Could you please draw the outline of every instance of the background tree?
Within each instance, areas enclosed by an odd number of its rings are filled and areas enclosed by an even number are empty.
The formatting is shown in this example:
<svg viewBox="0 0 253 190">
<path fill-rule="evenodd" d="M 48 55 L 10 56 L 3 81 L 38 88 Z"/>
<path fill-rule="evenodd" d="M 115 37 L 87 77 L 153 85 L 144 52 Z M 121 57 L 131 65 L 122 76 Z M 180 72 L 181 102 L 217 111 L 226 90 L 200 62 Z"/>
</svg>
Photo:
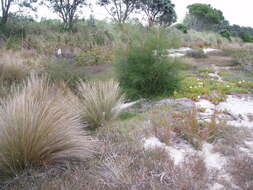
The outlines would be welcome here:
<svg viewBox="0 0 253 190">
<path fill-rule="evenodd" d="M 189 28 L 190 28 L 194 29 L 198 31 L 205 30 L 213 30 L 213 29 L 218 27 L 220 24 L 224 23 L 225 19 L 223 15 L 222 11 L 219 10 L 214 8 L 210 5 L 206 4 L 197 3 L 188 6 L 188 13 L 184 21 L 184 24 Z"/>
<path fill-rule="evenodd" d="M 144 12 L 148 19 L 149 26 L 151 26 L 156 23 L 158 23 L 164 25 L 170 25 L 175 22 L 176 22 L 177 16 L 176 18 L 176 13 L 174 9 L 175 7 L 175 5 L 171 3 L 171 0 L 141 0 L 140 3 L 140 7 L 143 12 Z"/>
<path fill-rule="evenodd" d="M 138 0 L 98 0 L 98 3 L 99 5 L 104 7 L 108 13 L 113 19 L 116 22 L 120 24 L 124 24 L 129 17 L 131 13 L 135 10 L 136 6 L 136 2 L 137 4 Z"/>
<path fill-rule="evenodd" d="M 10 9 L 14 4 L 18 4 L 19 6 L 24 7 L 32 8 L 32 4 L 37 2 L 37 0 L 23 0 L 19 1 L 11 0 L 1 0 L 1 11 L 2 13 L 1 24 L 4 25 L 6 24 L 10 15 Z"/>
<path fill-rule="evenodd" d="M 46 4 L 49 8 L 53 9 L 54 12 L 58 14 L 63 21 L 65 31 L 66 30 L 72 30 L 75 19 L 77 16 L 77 11 L 85 5 L 86 5 L 86 0 L 48 0 L 43 4 Z"/>
</svg>

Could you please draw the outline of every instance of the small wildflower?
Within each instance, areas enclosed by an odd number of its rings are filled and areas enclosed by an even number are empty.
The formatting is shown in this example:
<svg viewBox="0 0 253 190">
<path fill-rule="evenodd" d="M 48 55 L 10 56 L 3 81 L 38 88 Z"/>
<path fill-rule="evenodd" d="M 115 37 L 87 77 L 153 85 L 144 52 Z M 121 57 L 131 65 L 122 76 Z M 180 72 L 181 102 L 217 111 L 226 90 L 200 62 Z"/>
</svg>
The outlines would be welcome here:
<svg viewBox="0 0 253 190">
<path fill-rule="evenodd" d="M 192 89 L 192 86 L 188 87 L 191 89 Z"/>
</svg>

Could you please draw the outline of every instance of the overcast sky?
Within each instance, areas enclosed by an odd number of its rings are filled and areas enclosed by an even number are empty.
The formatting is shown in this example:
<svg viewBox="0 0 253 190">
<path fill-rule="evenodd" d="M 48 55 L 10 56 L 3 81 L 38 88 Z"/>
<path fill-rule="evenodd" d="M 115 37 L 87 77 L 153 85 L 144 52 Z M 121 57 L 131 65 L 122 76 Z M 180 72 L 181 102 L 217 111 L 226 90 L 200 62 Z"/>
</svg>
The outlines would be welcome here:
<svg viewBox="0 0 253 190">
<path fill-rule="evenodd" d="M 253 0 L 242 0 L 238 1 L 234 0 L 172 0 L 172 1 L 176 6 L 176 10 L 178 17 L 178 22 L 182 21 L 187 11 L 186 7 L 190 4 L 197 3 L 205 3 L 210 4 L 214 7 L 221 10 L 224 14 L 225 18 L 232 24 L 236 24 L 244 26 L 249 26 L 253 27 Z M 100 19 L 110 18 L 104 9 L 95 5 L 96 0 L 87 0 L 93 4 L 93 7 L 95 18 Z M 46 8 L 44 7 L 40 7 L 38 12 L 39 18 L 43 17 L 50 18 L 59 18 L 54 14 Z M 87 8 L 83 9 L 85 17 L 88 18 L 90 14 L 90 10 Z"/>
</svg>

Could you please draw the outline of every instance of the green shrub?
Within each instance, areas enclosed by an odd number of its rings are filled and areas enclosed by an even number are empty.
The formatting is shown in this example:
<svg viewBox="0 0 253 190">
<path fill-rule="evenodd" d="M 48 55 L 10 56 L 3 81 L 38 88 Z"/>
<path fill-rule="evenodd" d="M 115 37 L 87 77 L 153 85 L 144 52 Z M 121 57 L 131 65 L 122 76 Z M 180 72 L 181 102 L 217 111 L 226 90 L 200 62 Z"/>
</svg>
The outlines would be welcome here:
<svg viewBox="0 0 253 190">
<path fill-rule="evenodd" d="M 22 173 L 31 168 L 36 169 L 41 167 L 54 165 L 57 164 L 64 164 L 67 160 L 71 158 L 73 159 L 84 160 L 91 156 L 95 149 L 93 141 L 86 134 L 83 130 L 83 125 L 80 120 L 78 112 L 70 106 L 68 98 L 63 96 L 60 90 L 58 91 L 49 84 L 46 78 L 39 79 L 37 76 L 33 76 L 25 83 L 23 89 L 15 88 L 14 94 L 1 103 L 0 112 L 0 180 L 17 176 Z"/>
<path fill-rule="evenodd" d="M 22 48 L 22 44 L 21 39 L 15 36 L 13 36 L 9 37 L 6 41 L 6 49 L 11 50 L 20 50 Z"/>
<path fill-rule="evenodd" d="M 240 36 L 243 41 L 246 42 L 253 42 L 253 36 L 248 33 L 242 33 Z"/>
<path fill-rule="evenodd" d="M 129 44 L 127 49 L 123 49 L 119 50 L 116 56 L 116 69 L 121 86 L 130 98 L 135 99 L 143 97 L 148 98 L 162 96 L 168 96 L 173 94 L 174 90 L 180 87 L 179 86 L 180 79 L 179 74 L 178 60 L 176 59 L 167 57 L 166 49 L 171 48 L 168 46 L 169 40 L 165 32 L 161 30 L 162 31 L 151 31 L 145 37 L 144 35 L 137 41 L 134 37 Z"/>
<path fill-rule="evenodd" d="M 131 119 L 137 116 L 138 113 L 134 112 L 124 112 L 120 114 L 119 117 L 121 120 L 126 120 Z"/>
<path fill-rule="evenodd" d="M 113 60 L 113 54 L 112 50 L 107 47 L 103 46 L 96 46 L 98 47 L 94 47 L 87 51 L 78 55 L 77 57 L 77 61 L 76 63 L 80 65 L 87 65 L 85 66 L 92 65 L 109 64 L 111 64 Z"/>
<path fill-rule="evenodd" d="M 225 30 L 222 30 L 219 32 L 221 36 L 229 40 L 230 42 L 231 40 L 231 34 L 228 30 L 224 29 Z"/>
<path fill-rule="evenodd" d="M 183 24 L 179 24 L 181 23 L 175 25 L 176 28 L 184 33 L 188 33 L 188 31 L 187 26 L 186 26 Z"/>
<path fill-rule="evenodd" d="M 120 86 L 119 88 L 119 83 L 113 80 L 107 81 L 95 81 L 86 83 L 81 80 L 78 86 L 78 91 L 80 99 L 80 107 L 82 114 L 81 114 L 85 122 L 87 122 L 90 128 L 95 128 L 103 126 L 108 122 L 116 118 L 120 114 L 122 110 L 120 107 L 124 102 L 125 96 L 121 91 Z"/>
</svg>

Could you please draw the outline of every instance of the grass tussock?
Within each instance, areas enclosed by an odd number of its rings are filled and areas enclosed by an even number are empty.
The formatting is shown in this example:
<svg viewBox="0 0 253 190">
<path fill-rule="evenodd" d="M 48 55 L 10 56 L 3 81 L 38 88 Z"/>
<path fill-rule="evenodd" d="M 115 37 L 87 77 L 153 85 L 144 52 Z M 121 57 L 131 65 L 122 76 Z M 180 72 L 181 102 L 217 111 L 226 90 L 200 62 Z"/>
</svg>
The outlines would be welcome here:
<svg viewBox="0 0 253 190">
<path fill-rule="evenodd" d="M 83 126 L 80 121 L 78 113 L 68 105 L 68 98 L 64 97 L 62 93 L 53 88 L 45 77 L 40 79 L 36 76 L 31 76 L 24 84 L 23 89 L 17 88 L 15 89 L 13 95 L 7 98 L 2 104 L 0 108 L 0 177 L 5 178 L 12 177 L 21 173 L 25 170 L 31 168 L 35 168 L 43 166 L 52 165 L 63 162 L 70 158 L 83 160 L 91 156 L 94 151 L 94 142 L 86 134 L 83 130 Z"/>
<path fill-rule="evenodd" d="M 120 88 L 119 83 L 113 80 L 107 81 L 100 81 L 86 82 L 80 81 L 78 88 L 80 99 L 80 104 L 84 121 L 88 122 L 89 126 L 92 128 L 94 128 L 105 125 L 105 123 L 114 119 L 118 116 L 121 111 L 120 106 L 124 103 L 125 97 L 122 93 Z"/>
<path fill-rule="evenodd" d="M 7 84 L 9 85 L 15 82 L 21 81 L 27 77 L 29 70 L 27 66 L 23 64 L 22 60 L 20 60 L 18 56 L 13 53 L 14 54 L 9 53 L 5 53 L 7 54 L 1 56 L 0 63 L 0 80 L 2 84 Z"/>
</svg>

